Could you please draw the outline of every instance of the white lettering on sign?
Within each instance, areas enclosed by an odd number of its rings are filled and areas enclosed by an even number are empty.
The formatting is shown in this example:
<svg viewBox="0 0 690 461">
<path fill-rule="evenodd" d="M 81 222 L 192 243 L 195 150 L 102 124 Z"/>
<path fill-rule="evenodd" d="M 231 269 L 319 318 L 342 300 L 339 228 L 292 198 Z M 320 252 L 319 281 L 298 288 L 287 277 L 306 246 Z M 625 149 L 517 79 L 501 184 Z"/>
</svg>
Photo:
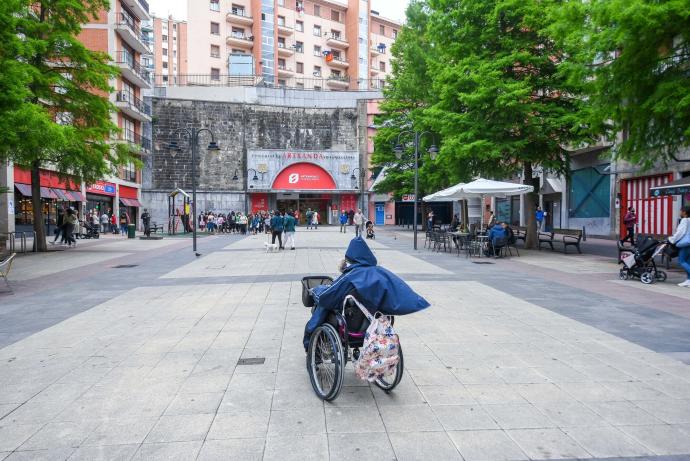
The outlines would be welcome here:
<svg viewBox="0 0 690 461">
<path fill-rule="evenodd" d="M 299 182 L 299 174 L 297 173 L 293 173 L 289 175 L 289 177 L 288 182 L 291 184 L 295 184 Z"/>
</svg>

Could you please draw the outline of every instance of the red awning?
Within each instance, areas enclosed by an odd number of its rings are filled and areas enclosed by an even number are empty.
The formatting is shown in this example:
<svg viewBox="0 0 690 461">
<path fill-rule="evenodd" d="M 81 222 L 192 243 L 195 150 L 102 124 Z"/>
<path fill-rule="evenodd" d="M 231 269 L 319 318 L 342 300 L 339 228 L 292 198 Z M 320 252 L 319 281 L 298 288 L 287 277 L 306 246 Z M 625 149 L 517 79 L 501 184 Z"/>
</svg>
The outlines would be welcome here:
<svg viewBox="0 0 690 461">
<path fill-rule="evenodd" d="M 31 186 L 26 184 L 23 184 L 15 183 L 15 186 L 19 192 L 23 195 L 27 197 L 31 197 L 32 195 Z"/>
<path fill-rule="evenodd" d="M 72 200 L 72 201 L 79 202 L 84 202 L 85 200 L 81 192 L 75 191 L 66 191 L 69 196 L 71 196 Z"/>
<path fill-rule="evenodd" d="M 123 205 L 130 207 L 140 207 L 142 206 L 140 202 L 137 199 L 123 198 L 121 196 L 120 201 Z"/>
<path fill-rule="evenodd" d="M 137 207 L 142 207 L 142 204 L 137 200 L 139 199 L 130 199 L 130 202 L 133 204 L 130 206 Z"/>
</svg>

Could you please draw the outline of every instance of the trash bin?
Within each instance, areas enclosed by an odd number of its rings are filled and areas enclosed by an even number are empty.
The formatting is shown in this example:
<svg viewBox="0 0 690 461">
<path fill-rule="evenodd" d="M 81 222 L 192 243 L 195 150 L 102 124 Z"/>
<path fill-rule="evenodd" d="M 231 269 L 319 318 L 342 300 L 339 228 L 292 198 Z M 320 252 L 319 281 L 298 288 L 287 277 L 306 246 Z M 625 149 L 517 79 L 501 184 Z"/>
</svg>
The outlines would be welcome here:
<svg viewBox="0 0 690 461">
<path fill-rule="evenodd" d="M 136 228 L 135 224 L 129 224 L 128 227 L 128 238 L 130 239 L 134 239 L 135 237 L 135 232 Z"/>
</svg>

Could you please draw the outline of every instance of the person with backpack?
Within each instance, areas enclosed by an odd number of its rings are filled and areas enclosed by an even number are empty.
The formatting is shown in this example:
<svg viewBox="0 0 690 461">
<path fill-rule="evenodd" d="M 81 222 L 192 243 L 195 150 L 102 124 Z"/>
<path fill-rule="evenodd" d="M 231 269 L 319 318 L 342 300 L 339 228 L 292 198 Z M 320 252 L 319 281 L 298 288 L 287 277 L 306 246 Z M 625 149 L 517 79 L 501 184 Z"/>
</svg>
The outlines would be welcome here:
<svg viewBox="0 0 690 461">
<path fill-rule="evenodd" d="M 680 213 L 681 219 L 674 234 L 669 237 L 669 242 L 679 249 L 678 261 L 680 265 L 686 272 L 686 280 L 678 284 L 678 286 L 690 288 L 690 206 L 684 206 Z"/>
<path fill-rule="evenodd" d="M 284 230 L 284 220 L 279 211 L 275 211 L 274 215 L 270 221 L 270 225 L 272 233 L 272 244 L 274 244 L 277 236 L 279 243 L 279 249 L 284 249 L 282 239 L 282 234 Z"/>
</svg>

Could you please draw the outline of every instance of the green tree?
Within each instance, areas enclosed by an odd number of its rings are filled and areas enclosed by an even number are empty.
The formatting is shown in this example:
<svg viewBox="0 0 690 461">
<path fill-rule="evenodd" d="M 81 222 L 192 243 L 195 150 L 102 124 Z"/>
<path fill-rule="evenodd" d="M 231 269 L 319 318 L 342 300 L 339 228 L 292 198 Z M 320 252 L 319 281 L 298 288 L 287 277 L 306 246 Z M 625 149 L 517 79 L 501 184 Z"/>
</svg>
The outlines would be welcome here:
<svg viewBox="0 0 690 461">
<path fill-rule="evenodd" d="M 613 141 L 619 133 L 624 133 L 616 150 L 620 158 L 648 167 L 659 161 L 665 162 L 676 159 L 678 152 L 690 145 L 690 0 L 565 0 L 561 8 L 551 10 L 552 32 L 564 45 L 575 51 L 568 63 L 570 73 L 573 83 L 585 86 L 592 110 L 583 121 L 600 131 Z"/>
<path fill-rule="evenodd" d="M 108 54 L 91 51 L 77 38 L 84 24 L 96 17 L 99 11 L 110 8 L 108 0 L 5 0 L 0 11 L 0 26 L 2 37 L 0 44 L 0 64 L 3 70 L 0 80 L 0 120 L 4 127 L 0 140 L 0 158 L 31 169 L 33 217 L 38 251 L 46 251 L 45 229 L 40 196 L 40 168 L 49 166 L 65 177 L 69 175 L 86 182 L 93 181 L 109 173 L 114 173 L 117 166 L 133 161 L 140 164 L 127 144 L 111 143 L 119 128 L 111 121 L 111 114 L 115 109 L 108 99 L 111 88 L 109 82 L 119 71 L 111 65 Z"/>
</svg>

